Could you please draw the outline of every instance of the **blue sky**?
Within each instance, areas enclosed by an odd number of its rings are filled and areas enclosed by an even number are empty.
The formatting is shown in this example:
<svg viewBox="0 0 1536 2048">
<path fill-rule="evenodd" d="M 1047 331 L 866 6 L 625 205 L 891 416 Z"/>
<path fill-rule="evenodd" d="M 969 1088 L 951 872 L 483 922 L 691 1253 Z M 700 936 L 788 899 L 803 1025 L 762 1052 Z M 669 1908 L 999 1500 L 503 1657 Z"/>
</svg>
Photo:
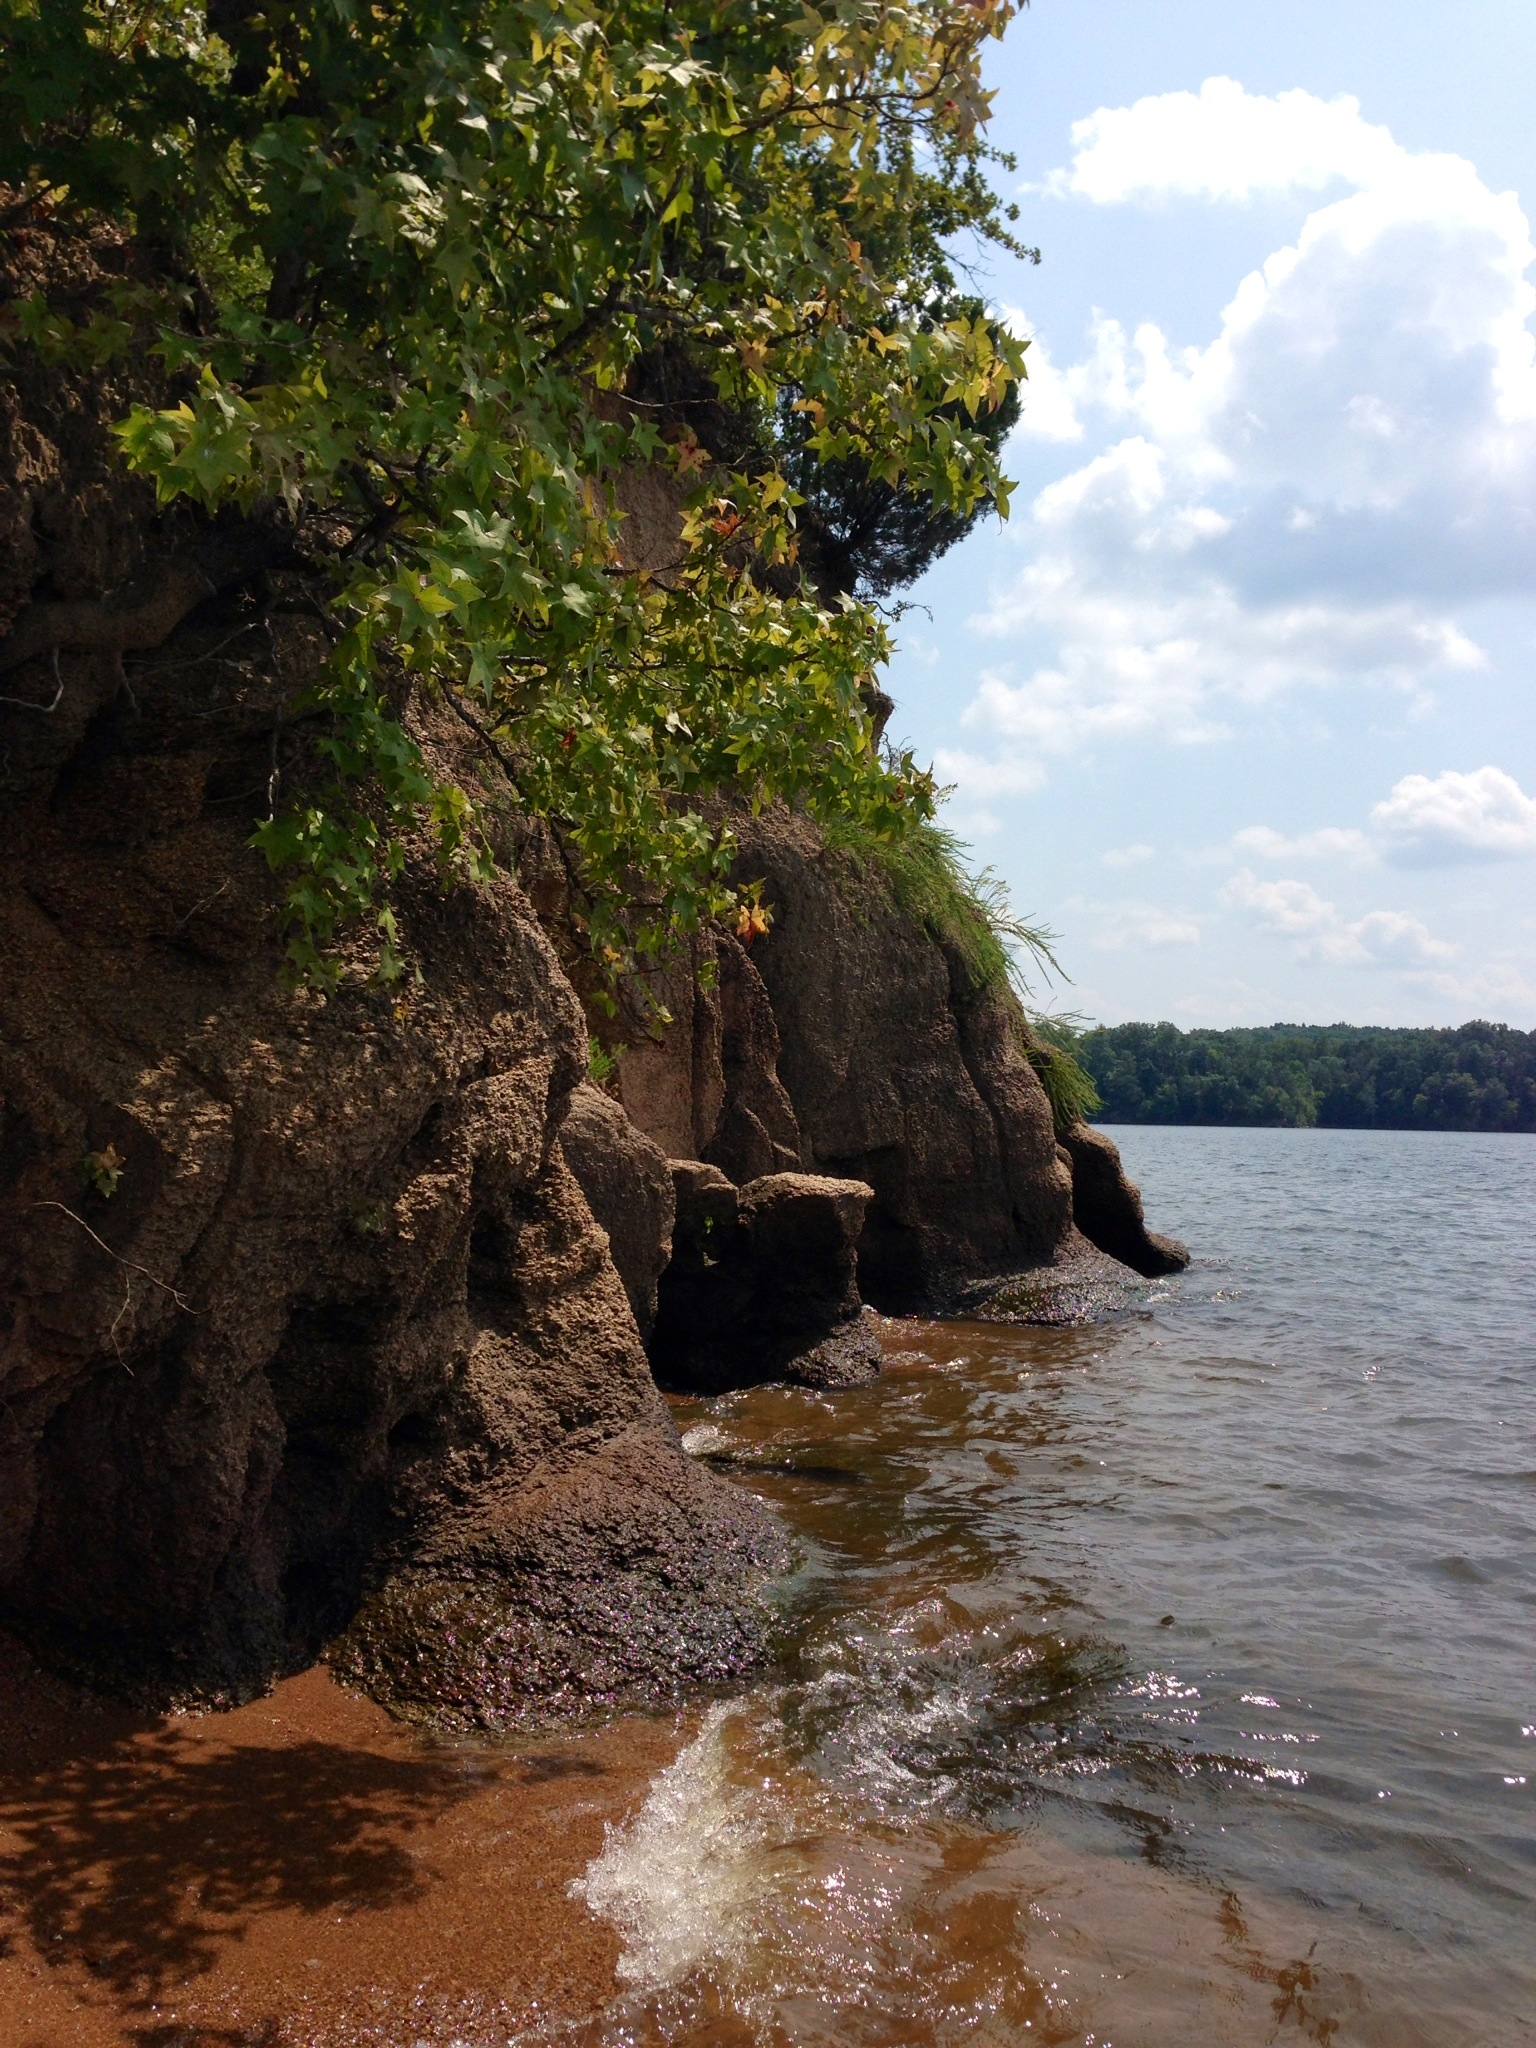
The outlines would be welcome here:
<svg viewBox="0 0 1536 2048">
<path fill-rule="evenodd" d="M 1049 1000 L 1105 1021 L 1455 1023 L 1479 1015 L 1536 1028 L 1536 426 L 1536 123 L 1536 6 L 1493 0 L 1432 8 L 1405 0 L 1301 0 L 1262 10 L 1247 0 L 1035 0 L 993 62 L 994 142 L 1019 160 L 999 181 L 1018 198 L 1040 268 L 989 257 L 984 288 L 1034 342 L 1024 422 L 1009 448 L 1014 516 L 973 535 L 911 591 L 889 684 L 900 706 L 893 724 L 955 787 L 947 818 L 1007 881 L 1017 908 L 1054 926 L 1070 982 Z"/>
</svg>

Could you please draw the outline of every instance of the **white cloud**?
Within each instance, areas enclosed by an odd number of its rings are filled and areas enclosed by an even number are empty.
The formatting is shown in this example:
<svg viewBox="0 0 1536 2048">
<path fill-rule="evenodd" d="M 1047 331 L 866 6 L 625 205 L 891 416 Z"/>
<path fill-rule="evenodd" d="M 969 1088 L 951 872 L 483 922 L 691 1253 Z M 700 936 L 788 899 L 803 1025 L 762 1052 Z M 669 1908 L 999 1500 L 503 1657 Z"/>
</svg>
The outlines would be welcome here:
<svg viewBox="0 0 1536 2048">
<path fill-rule="evenodd" d="M 1507 957 L 1486 960 L 1470 973 L 1460 975 L 1441 971 L 1413 977 L 1422 987 L 1454 1003 L 1461 1014 L 1497 1018 L 1513 1015 L 1536 1016 L 1536 962 L 1527 954 L 1524 964 Z"/>
<path fill-rule="evenodd" d="M 1121 848 L 1108 850 L 1101 855 L 1101 863 L 1106 867 L 1123 868 L 1141 864 L 1154 857 L 1155 847 L 1146 843 L 1134 843 Z"/>
<path fill-rule="evenodd" d="M 1454 671 L 1477 665 L 1481 656 L 1459 635 L 1427 625 L 1407 603 L 1370 607 L 1312 602 L 1249 608 L 1215 577 L 1179 577 L 1163 553 L 1157 578 L 1133 558 L 1106 562 L 1089 543 L 1072 560 L 1066 551 L 1042 554 L 975 624 L 995 637 L 1046 633 L 1056 642 L 1057 660 L 1017 680 L 1009 667 L 986 670 L 963 723 L 1052 752 L 1066 752 L 1100 740 L 1156 735 L 1179 744 L 1225 739 L 1234 713 L 1303 686 L 1327 688 L 1346 670 L 1357 679 L 1412 692 L 1428 670 Z M 1148 521 L 1131 544 L 1144 557 L 1156 550 L 1157 532 Z M 1102 483 L 1108 472 L 1101 468 L 1086 488 Z M 1070 541 L 1085 541 L 1081 522 Z"/>
<path fill-rule="evenodd" d="M 1219 895 L 1225 905 L 1246 911 L 1259 929 L 1293 940 L 1298 955 L 1341 965 L 1431 966 L 1451 960 L 1459 949 L 1435 938 L 1421 920 L 1400 912 L 1378 909 L 1351 921 L 1307 883 L 1294 879 L 1262 881 L 1246 866 L 1231 878 Z"/>
<path fill-rule="evenodd" d="M 1407 151 L 1348 99 L 1251 95 L 1228 79 L 1098 112 L 1074 129 L 1075 157 L 1049 189 L 1098 204 L 1342 190 L 1313 209 L 1294 240 L 1237 285 L 1216 332 L 1202 347 L 1176 348 L 1157 327 L 1097 319 L 1082 360 L 1061 366 L 1041 349 L 1035 444 L 1082 439 L 1084 457 L 1042 489 L 1012 530 L 1026 558 L 973 624 L 1019 649 L 989 671 L 966 717 L 1019 759 L 1148 735 L 1183 744 L 1226 738 L 1252 708 L 1297 692 L 1369 686 L 1421 708 L 1487 662 L 1460 614 L 1482 598 L 1536 595 L 1536 348 L 1527 324 L 1536 300 L 1526 274 L 1536 255 L 1517 197 L 1491 192 L 1464 158 Z"/>
<path fill-rule="evenodd" d="M 1102 109 L 1073 125 L 1074 159 L 1069 169 L 1052 172 L 1045 189 L 1106 204 L 1180 196 L 1233 201 L 1296 190 L 1319 190 L 1340 178 L 1361 185 L 1377 182 L 1399 151 L 1388 130 L 1363 122 L 1358 101 L 1346 95 L 1326 102 L 1298 89 L 1269 98 L 1250 94 L 1228 77 L 1207 78 L 1199 93 L 1179 92 L 1147 97 L 1126 108 Z"/>
<path fill-rule="evenodd" d="M 1089 922 L 1089 944 L 1096 950 L 1106 952 L 1199 945 L 1201 936 L 1200 925 L 1194 918 L 1151 902 L 1132 899 L 1104 902 L 1085 901 L 1079 898 L 1069 902 L 1069 911 Z"/>
<path fill-rule="evenodd" d="M 1039 789 L 1045 781 L 1045 770 L 1039 763 L 1030 759 L 981 757 L 962 750 L 938 749 L 934 761 L 934 771 L 940 785 L 960 784 L 966 800 L 981 800 L 1029 794 Z"/>
<path fill-rule="evenodd" d="M 1249 910 L 1264 929 L 1295 936 L 1310 935 L 1333 927 L 1339 922 L 1337 910 L 1306 883 L 1295 880 L 1260 882 L 1251 869 L 1241 869 L 1222 890 L 1222 901 Z"/>
<path fill-rule="evenodd" d="M 1372 825 L 1385 840 L 1390 858 L 1406 865 L 1438 865 L 1458 861 L 1508 858 L 1536 853 L 1536 803 L 1511 776 L 1491 765 L 1468 774 L 1447 770 L 1432 779 L 1419 773 L 1402 778 L 1371 813 Z"/>
<path fill-rule="evenodd" d="M 1408 966 L 1453 959 L 1460 948 L 1453 944 L 1434 938 L 1423 921 L 1405 913 L 1386 911 L 1374 911 L 1344 928 L 1350 940 L 1360 946 L 1362 957 L 1368 961 Z"/>
<path fill-rule="evenodd" d="M 963 836 L 971 840 L 994 836 L 1002 830 L 1005 820 L 996 813 L 982 808 L 968 808 L 950 814 L 950 822 L 959 829 Z"/>
<path fill-rule="evenodd" d="M 1074 383 L 1056 367 L 1046 343 L 1034 334 L 1027 316 L 1012 307 L 1002 309 L 1003 324 L 1030 343 L 1025 363 L 1026 375 L 1018 433 L 1024 437 L 1050 442 L 1080 441 L 1085 431 L 1077 412 Z"/>
<path fill-rule="evenodd" d="M 1536 852 L 1536 803 L 1508 773 L 1490 765 L 1470 773 L 1446 770 L 1433 778 L 1418 773 L 1401 778 L 1370 813 L 1370 831 L 1328 826 L 1291 837 L 1267 825 L 1248 826 L 1232 836 L 1231 852 L 1264 861 L 1343 860 L 1369 865 L 1383 858 L 1400 866 L 1425 867 L 1522 857 Z"/>
<path fill-rule="evenodd" d="M 1140 435 L 1123 441 L 1040 493 L 1032 509 L 1037 526 L 1066 528 L 1087 515 L 1137 523 L 1156 512 L 1167 494 L 1163 458 L 1159 450 Z"/>
<path fill-rule="evenodd" d="M 1231 844 L 1233 851 L 1270 861 L 1343 859 L 1368 861 L 1375 858 L 1375 851 L 1366 833 L 1352 828 L 1325 827 L 1290 838 L 1268 826 L 1246 827 L 1234 835 Z"/>
</svg>

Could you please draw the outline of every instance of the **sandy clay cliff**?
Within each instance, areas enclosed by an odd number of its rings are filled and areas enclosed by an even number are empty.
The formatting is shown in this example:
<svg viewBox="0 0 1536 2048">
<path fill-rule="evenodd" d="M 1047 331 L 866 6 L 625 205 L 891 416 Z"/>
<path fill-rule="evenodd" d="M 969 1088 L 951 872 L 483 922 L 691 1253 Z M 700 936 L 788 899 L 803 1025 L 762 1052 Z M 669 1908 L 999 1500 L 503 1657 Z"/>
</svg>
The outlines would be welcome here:
<svg viewBox="0 0 1536 2048">
<path fill-rule="evenodd" d="M 667 973 L 671 1028 L 630 1045 L 604 1090 L 587 1081 L 589 1021 L 561 963 L 560 891 L 542 835 L 511 823 L 505 878 L 445 893 L 425 858 L 402 879 L 401 927 L 424 983 L 402 1001 L 352 975 L 328 1001 L 280 985 L 273 884 L 248 835 L 312 749 L 290 706 L 325 651 L 326 620 L 277 536 L 167 516 L 113 463 L 103 427 L 141 394 L 128 371 L 76 381 L 23 369 L 0 396 L 0 1619 L 53 1665 L 118 1694 L 157 1701 L 242 1699 L 322 1653 L 400 1712 L 453 1725 L 502 1723 L 727 1681 L 766 1654 L 769 1626 L 757 1589 L 787 1558 L 768 1511 L 683 1453 L 659 1384 L 708 1390 L 783 1375 L 834 1387 L 878 1368 L 875 1308 L 1072 1317 L 1183 1257 L 1148 1234 L 1107 1139 L 1080 1127 L 1059 1139 L 1005 997 L 971 990 L 946 949 L 901 910 L 885 882 L 783 811 L 742 823 L 742 873 L 763 879 L 775 924 L 751 951 L 717 931 Z M 452 747 L 422 714 L 424 744 Z"/>
</svg>

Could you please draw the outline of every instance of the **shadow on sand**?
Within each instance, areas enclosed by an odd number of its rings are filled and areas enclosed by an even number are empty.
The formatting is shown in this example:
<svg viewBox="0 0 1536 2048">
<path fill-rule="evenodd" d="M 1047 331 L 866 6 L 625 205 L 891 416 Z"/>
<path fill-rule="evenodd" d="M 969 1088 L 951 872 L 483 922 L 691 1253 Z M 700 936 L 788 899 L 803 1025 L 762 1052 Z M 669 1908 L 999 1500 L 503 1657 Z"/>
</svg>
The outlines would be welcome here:
<svg viewBox="0 0 1536 2048">
<path fill-rule="evenodd" d="M 313 1738 L 280 1748 L 207 1740 L 206 1747 L 184 1724 L 116 1735 L 97 1751 L 25 1772 L 0 1771 L 0 1871 L 11 1941 L 23 1927 L 46 1960 L 82 1964 L 104 1988 L 139 2003 L 210 1969 L 224 1945 L 239 1940 L 254 1916 L 287 1908 L 310 1914 L 373 1908 L 419 1897 L 425 1881 L 401 1837 L 468 1795 L 474 1787 L 463 1772 L 433 1757 L 395 1758 Z M 155 2047 L 181 2035 L 156 2028 L 142 2038 Z M 206 2036 L 210 2048 L 225 2037 L 216 2030 Z"/>
</svg>

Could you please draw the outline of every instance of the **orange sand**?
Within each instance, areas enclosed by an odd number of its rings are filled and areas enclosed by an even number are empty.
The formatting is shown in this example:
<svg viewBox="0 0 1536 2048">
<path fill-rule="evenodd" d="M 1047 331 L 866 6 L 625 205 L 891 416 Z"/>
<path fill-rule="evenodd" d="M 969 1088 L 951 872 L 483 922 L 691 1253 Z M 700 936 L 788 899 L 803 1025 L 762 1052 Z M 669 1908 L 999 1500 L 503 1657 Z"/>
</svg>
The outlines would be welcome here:
<svg viewBox="0 0 1536 2048">
<path fill-rule="evenodd" d="M 688 1732 L 681 1722 L 627 1718 L 582 1735 L 500 1746 L 431 1744 L 314 1670 L 279 1685 L 270 1697 L 227 1714 L 154 1717 L 81 1700 L 0 1635 L 0 2048 L 410 2048 L 453 2041 L 471 2048 L 597 2013 L 615 1995 L 616 1938 L 565 1890 L 602 1845 L 603 1823 L 631 1812 Z"/>
</svg>

